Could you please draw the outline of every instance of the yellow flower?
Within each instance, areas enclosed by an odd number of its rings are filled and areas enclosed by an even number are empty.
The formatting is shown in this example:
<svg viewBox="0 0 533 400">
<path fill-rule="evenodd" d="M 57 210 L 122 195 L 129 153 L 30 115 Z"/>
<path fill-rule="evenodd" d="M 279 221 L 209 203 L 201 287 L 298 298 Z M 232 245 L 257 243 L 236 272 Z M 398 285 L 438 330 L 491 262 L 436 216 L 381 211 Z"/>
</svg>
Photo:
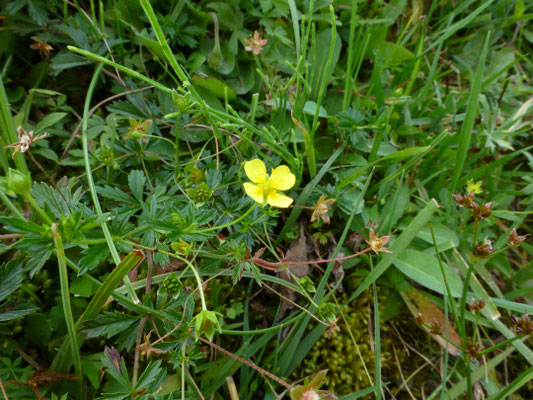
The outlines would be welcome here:
<svg viewBox="0 0 533 400">
<path fill-rule="evenodd" d="M 478 194 L 482 193 L 482 188 L 481 190 L 482 185 L 482 181 L 480 181 L 474 182 L 473 180 L 469 180 L 467 183 L 466 190 L 467 188 L 467 193 L 473 192 L 474 194 Z"/>
<path fill-rule="evenodd" d="M 287 208 L 293 201 L 293 199 L 277 192 L 287 190 L 294 186 L 295 182 L 295 177 L 287 166 L 283 165 L 273 169 L 269 178 L 265 165 L 260 159 L 255 159 L 248 161 L 244 164 L 245 173 L 253 183 L 244 183 L 244 188 L 247 194 L 255 201 L 262 204 L 267 203 L 274 207 Z"/>
</svg>

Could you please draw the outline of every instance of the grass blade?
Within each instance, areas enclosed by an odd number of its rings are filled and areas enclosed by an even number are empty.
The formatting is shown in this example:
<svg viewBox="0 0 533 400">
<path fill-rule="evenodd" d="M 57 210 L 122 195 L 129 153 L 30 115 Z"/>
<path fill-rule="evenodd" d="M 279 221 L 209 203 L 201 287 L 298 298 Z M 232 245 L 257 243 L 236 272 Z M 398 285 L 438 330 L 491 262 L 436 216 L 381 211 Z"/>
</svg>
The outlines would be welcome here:
<svg viewBox="0 0 533 400">
<path fill-rule="evenodd" d="M 349 297 L 348 303 L 358 296 L 381 276 L 395 260 L 402 251 L 404 251 L 414 238 L 419 230 L 428 223 L 439 206 L 434 198 L 427 203 L 427 204 L 410 223 L 394 243 L 390 250 L 393 252 L 390 254 L 386 254 L 371 272 L 364 280 L 354 293 Z"/>
<path fill-rule="evenodd" d="M 140 250 L 135 250 L 130 253 L 115 267 L 98 289 L 85 310 L 73 327 L 75 331 L 80 329 L 83 322 L 91 319 L 97 316 L 113 292 L 127 274 L 144 258 L 144 254 Z M 61 370 L 67 367 L 70 360 L 70 352 L 65 343 L 61 346 L 61 350 L 51 366 L 55 369 Z M 79 355 L 78 349 L 84 341 L 85 335 L 79 332 L 75 338 L 76 342 L 76 353 Z"/>
<path fill-rule="evenodd" d="M 455 191 L 463 170 L 470 144 L 475 120 L 477 114 L 479 98 L 482 82 L 484 65 L 487 55 L 490 36 L 490 33 L 487 34 L 473 79 L 468 100 L 465 118 L 461 127 L 456 158 L 455 165 L 450 188 L 450 195 L 448 200 L 447 209 L 451 206 L 451 196 Z"/>
</svg>

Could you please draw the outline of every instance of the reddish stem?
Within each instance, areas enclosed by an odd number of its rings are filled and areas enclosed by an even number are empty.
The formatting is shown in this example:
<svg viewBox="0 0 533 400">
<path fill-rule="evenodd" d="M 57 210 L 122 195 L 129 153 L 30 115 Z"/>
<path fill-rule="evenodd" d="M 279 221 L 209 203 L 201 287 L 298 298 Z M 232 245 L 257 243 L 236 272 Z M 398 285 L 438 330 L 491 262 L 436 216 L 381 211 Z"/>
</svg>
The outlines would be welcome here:
<svg viewBox="0 0 533 400">
<path fill-rule="evenodd" d="M 268 270 L 275 271 L 279 269 L 279 267 L 285 266 L 296 265 L 302 265 L 323 263 L 336 262 L 345 260 L 359 256 L 366 253 L 373 248 L 369 247 L 357 253 L 348 256 L 331 259 L 324 260 L 302 261 L 291 261 L 285 260 L 278 262 L 273 262 L 267 261 L 257 257 L 250 258 L 248 261 Z"/>
</svg>

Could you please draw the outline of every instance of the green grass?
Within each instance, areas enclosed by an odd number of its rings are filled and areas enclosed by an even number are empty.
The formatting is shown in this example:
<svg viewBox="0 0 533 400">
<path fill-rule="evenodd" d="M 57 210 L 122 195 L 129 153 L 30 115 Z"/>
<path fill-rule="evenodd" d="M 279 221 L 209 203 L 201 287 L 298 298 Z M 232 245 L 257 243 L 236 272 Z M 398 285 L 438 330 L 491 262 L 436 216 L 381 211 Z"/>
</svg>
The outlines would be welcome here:
<svg viewBox="0 0 533 400">
<path fill-rule="evenodd" d="M 533 159 L 530 154 L 533 32 L 528 25 L 533 9 L 527 2 L 502 0 L 449 2 L 272 1 L 194 2 L 188 0 L 121 2 L 110 0 L 58 4 L 36 0 L 21 5 L 12 0 L 0 8 L 0 58 L 2 65 L 0 88 L 0 255 L 0 331 L 5 338 L 0 347 L 0 389 L 5 398 L 120 398 L 125 399 L 230 398 L 226 378 L 232 376 L 240 399 L 289 397 L 299 400 L 307 390 L 327 390 L 342 399 L 373 398 L 476 398 L 474 389 L 490 399 L 525 399 L 531 391 L 533 355 L 528 316 L 533 313 L 531 247 L 533 196 Z M 49 137 L 30 143 L 19 142 L 17 127 Z M 262 159 L 268 174 L 285 164 L 272 179 L 246 162 Z M 473 206 L 457 200 L 478 184 Z M 515 247 L 508 242 L 512 228 L 526 238 Z M 292 198 L 290 207 L 280 208 L 274 194 Z M 475 300 L 485 302 L 480 313 L 468 306 Z M 45 371 L 50 371 L 49 383 L 35 381 Z M 379 238 L 370 243 L 370 230 Z M 15 143 L 21 150 L 12 158 Z"/>
</svg>

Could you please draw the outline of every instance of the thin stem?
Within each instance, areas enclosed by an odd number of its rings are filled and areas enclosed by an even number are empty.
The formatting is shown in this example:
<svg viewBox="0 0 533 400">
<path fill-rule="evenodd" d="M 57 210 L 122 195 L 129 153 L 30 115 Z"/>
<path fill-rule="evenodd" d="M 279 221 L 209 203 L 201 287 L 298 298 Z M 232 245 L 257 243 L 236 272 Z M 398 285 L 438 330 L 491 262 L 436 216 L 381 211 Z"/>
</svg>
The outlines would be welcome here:
<svg viewBox="0 0 533 400">
<path fill-rule="evenodd" d="M 54 222 L 45 212 L 36 202 L 29 192 L 28 194 L 24 196 L 24 197 L 35 209 L 41 216 L 45 221 L 47 223 L 51 226 Z"/>
<path fill-rule="evenodd" d="M 290 390 L 294 387 L 278 377 L 258 366 L 252 362 L 244 359 L 234 354 L 212 342 L 201 337 L 199 339 L 203 342 L 211 346 L 217 350 L 229 356 L 254 369 L 263 375 L 268 377 Z"/>
<path fill-rule="evenodd" d="M 76 335 L 75 325 L 72 313 L 68 280 L 68 275 L 64 250 L 63 243 L 61 236 L 57 230 L 57 224 L 52 223 L 52 229 L 53 237 L 57 253 L 60 280 L 61 294 L 63 308 L 65 320 L 67 327 L 69 340 L 71 348 L 71 352 L 73 357 L 73 362 L 78 379 L 80 390 L 83 386 L 83 378 L 82 367 Z"/>
<path fill-rule="evenodd" d="M 514 336 L 514 337 L 507 339 L 499 343 L 484 350 L 480 352 L 479 353 L 480 356 L 487 354 L 504 346 L 514 341 L 523 338 L 520 336 Z"/>
<path fill-rule="evenodd" d="M 3 190 L 0 190 L 0 198 L 2 201 L 11 212 L 20 219 L 25 220 L 25 219 L 24 215 L 20 212 L 9 198 L 4 192 Z"/>
<path fill-rule="evenodd" d="M 202 233 L 209 232 L 225 228 L 235 224 L 241 221 L 252 212 L 257 205 L 257 203 L 254 203 L 250 209 L 245 213 L 235 220 L 232 221 L 222 225 L 207 228 L 199 229 L 192 231 L 192 233 Z"/>
<path fill-rule="evenodd" d="M 99 64 L 93 76 L 88 89 L 84 106 L 82 124 L 82 146 L 84 158 L 84 163 L 89 189 L 97 215 L 101 217 L 103 214 L 97 195 L 96 188 L 93 179 L 89 156 L 88 133 L 87 135 L 88 126 L 89 110 L 92 97 L 98 78 L 103 67 L 103 64 Z M 106 222 L 102 222 L 101 226 L 112 257 L 115 264 L 119 265 L 121 260 Z M 138 299 L 127 275 L 124 278 L 125 286 L 128 288 L 134 302 L 139 303 L 139 299 Z"/>
<path fill-rule="evenodd" d="M 194 265 L 187 259 L 176 254 L 174 254 L 174 257 L 186 263 L 193 273 L 196 280 L 197 281 L 198 289 L 200 295 L 202 307 L 203 310 L 208 310 L 205 299 L 204 291 L 203 290 L 202 281 L 200 276 Z"/>
<path fill-rule="evenodd" d="M 432 240 L 435 248 L 436 254 L 438 260 L 446 290 L 446 295 L 444 299 L 445 302 L 449 301 L 451 306 L 453 316 L 455 321 L 458 321 L 457 314 L 454 302 L 453 296 L 452 296 L 447 277 L 446 276 L 440 255 L 435 236 L 433 229 L 433 226 L 431 222 L 429 222 L 429 226 L 432 237 Z"/>
<path fill-rule="evenodd" d="M 382 396 L 381 390 L 382 390 L 381 384 L 382 380 L 381 371 L 381 347 L 380 326 L 379 307 L 377 293 L 377 288 L 375 282 L 372 284 L 373 288 L 374 310 L 374 322 L 375 352 L 376 356 L 375 360 L 375 390 L 376 400 L 381 400 Z M 372 271 L 374 268 L 372 257 L 372 255 L 369 255 L 369 263 Z"/>
</svg>

